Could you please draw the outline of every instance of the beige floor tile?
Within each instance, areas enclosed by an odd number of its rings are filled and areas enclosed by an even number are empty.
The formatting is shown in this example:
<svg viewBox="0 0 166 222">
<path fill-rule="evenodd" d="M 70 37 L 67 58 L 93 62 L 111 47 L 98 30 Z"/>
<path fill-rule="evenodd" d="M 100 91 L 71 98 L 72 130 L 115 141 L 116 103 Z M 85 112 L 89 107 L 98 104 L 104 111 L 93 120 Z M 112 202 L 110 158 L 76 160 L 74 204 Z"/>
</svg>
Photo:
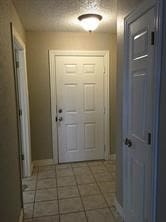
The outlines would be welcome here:
<svg viewBox="0 0 166 222">
<path fill-rule="evenodd" d="M 95 174 L 103 174 L 108 172 L 106 167 L 103 166 L 105 165 L 101 166 L 91 166 L 90 168 L 94 175 Z"/>
<path fill-rule="evenodd" d="M 73 176 L 71 177 L 59 177 L 57 178 L 57 182 L 58 186 L 72 186 L 76 185 L 76 181 L 74 177 Z"/>
<path fill-rule="evenodd" d="M 40 217 L 44 216 L 57 215 L 58 213 L 58 201 L 56 200 L 52 200 L 54 201 L 46 201 L 40 202 L 36 202 L 34 208 L 34 217 Z"/>
<path fill-rule="evenodd" d="M 39 171 L 38 175 L 38 179 L 50 178 L 54 178 L 55 176 L 55 170 L 41 170 L 43 171 Z"/>
<path fill-rule="evenodd" d="M 122 218 L 119 214 L 118 214 L 116 209 L 115 206 L 114 206 L 110 208 L 110 210 L 116 222 L 124 222 L 123 216 Z"/>
<path fill-rule="evenodd" d="M 108 166 L 107 165 L 109 166 L 110 165 L 116 165 L 116 161 L 112 160 L 107 160 L 109 161 L 104 161 L 104 165 Z"/>
<path fill-rule="evenodd" d="M 33 204 L 32 203 L 30 204 L 24 204 L 24 218 L 27 219 L 32 218 L 33 214 Z"/>
<path fill-rule="evenodd" d="M 77 163 L 73 163 L 72 166 L 74 168 L 83 167 L 87 167 L 87 165 L 88 167 L 87 162 L 79 162 Z"/>
<path fill-rule="evenodd" d="M 80 213 L 75 213 L 69 214 L 61 215 L 60 220 L 62 222 L 86 222 L 86 220 L 87 222 L 86 217 L 84 212 L 78 212 Z"/>
<path fill-rule="evenodd" d="M 109 164 L 111 165 L 107 165 L 107 169 L 112 172 L 115 172 L 116 170 L 116 165 L 113 165 Z"/>
<path fill-rule="evenodd" d="M 88 166 L 91 166 L 89 167 L 94 166 L 103 166 L 104 161 L 99 161 L 101 160 L 97 161 L 92 161 L 88 162 Z"/>
<path fill-rule="evenodd" d="M 54 189 L 49 189 L 37 190 L 36 193 L 35 201 L 40 201 L 53 200 L 57 199 L 57 189 L 53 188 Z"/>
<path fill-rule="evenodd" d="M 58 169 L 56 170 L 58 178 L 59 177 L 64 177 L 69 176 L 73 176 L 73 172 L 72 168 L 63 168 L 65 169 L 61 168 L 63 169 Z"/>
<path fill-rule="evenodd" d="M 58 198 L 61 199 L 76 197 L 79 197 L 79 194 L 77 186 L 67 186 L 65 187 L 59 187 L 58 190 Z"/>
<path fill-rule="evenodd" d="M 72 199 L 67 199 L 59 200 L 59 206 L 60 212 L 61 214 L 68 213 L 83 211 L 83 207 L 81 201 L 81 199 L 79 198 L 70 198 Z"/>
<path fill-rule="evenodd" d="M 102 192 L 105 193 L 115 192 L 115 182 L 99 182 L 98 184 Z"/>
<path fill-rule="evenodd" d="M 106 200 L 108 205 L 110 206 L 108 207 L 112 207 L 113 204 L 114 206 L 115 198 L 115 193 L 104 193 L 104 196 Z"/>
<path fill-rule="evenodd" d="M 46 217 L 48 216 L 44 217 L 46 216 L 43 217 L 33 218 L 33 222 L 59 222 L 59 216 L 52 216 Z"/>
<path fill-rule="evenodd" d="M 100 191 L 97 185 L 98 184 L 88 184 L 84 185 L 80 185 L 79 186 L 78 185 L 79 189 L 81 196 L 87 196 L 91 195 L 100 194 Z"/>
<path fill-rule="evenodd" d="M 36 167 L 34 170 L 33 176 L 28 178 L 23 179 L 23 184 L 28 186 L 25 190 L 24 199 L 26 199 L 25 210 L 25 222 L 59 222 L 59 220 L 62 222 L 83 222 L 87 221 L 84 211 L 85 207 L 88 218 L 88 222 L 112 222 L 112 216 L 109 211 L 108 206 L 110 207 L 114 204 L 115 190 L 115 186 L 116 168 L 115 161 L 92 161 L 90 162 L 83 162 L 68 164 L 64 164 Z M 34 200 L 34 195 L 36 189 L 36 200 L 34 211 L 33 208 L 33 203 L 29 203 Z M 58 200 L 59 202 L 59 207 L 61 215 L 61 218 L 58 217 Z M 82 202 L 79 196 L 81 192 Z M 81 205 L 83 200 L 84 207 Z M 32 221 L 33 214 L 35 216 Z M 56 199 L 59 195 L 59 200 Z M 100 193 L 102 190 L 102 196 Z"/>
<path fill-rule="evenodd" d="M 79 167 L 77 168 L 73 168 L 74 174 L 77 175 L 91 175 L 91 173 L 88 167 Z"/>
<path fill-rule="evenodd" d="M 88 222 L 115 222 L 113 217 L 109 209 L 107 208 L 103 209 L 100 209 L 88 211 L 86 213 L 88 220 Z"/>
<path fill-rule="evenodd" d="M 115 172 L 111 172 L 112 177 L 115 182 L 116 180 L 116 170 Z"/>
<path fill-rule="evenodd" d="M 104 173 L 98 173 L 94 174 L 94 176 L 97 182 L 109 182 L 113 181 L 113 177 L 111 173 L 106 172 Z"/>
<path fill-rule="evenodd" d="M 37 182 L 36 178 L 34 179 L 23 179 L 22 184 L 23 186 L 23 190 L 26 191 L 34 191 L 36 188 L 36 180 Z"/>
<path fill-rule="evenodd" d="M 26 177 L 22 179 L 22 182 L 33 182 L 34 180 L 34 183 L 37 179 L 37 176 L 32 176 L 30 177 Z"/>
<path fill-rule="evenodd" d="M 107 206 L 107 205 L 102 195 L 94 195 L 96 196 L 92 196 L 84 197 L 82 198 L 85 209 L 88 210 L 102 208 L 106 208 Z"/>
<path fill-rule="evenodd" d="M 78 184 L 88 184 L 95 183 L 95 179 L 94 178 L 91 174 L 89 175 L 85 175 L 87 174 L 83 175 L 76 175 L 76 180 Z"/>
<path fill-rule="evenodd" d="M 37 189 L 39 189 L 52 188 L 56 187 L 56 179 L 52 178 L 48 178 L 50 179 L 42 179 L 37 181 Z"/>
<path fill-rule="evenodd" d="M 34 167 L 32 172 L 32 176 L 37 176 L 39 168 L 38 167 Z"/>
<path fill-rule="evenodd" d="M 23 192 L 23 200 L 24 204 L 29 203 L 33 203 L 34 201 L 35 191 L 27 191 Z"/>
<path fill-rule="evenodd" d="M 71 169 L 71 164 L 65 163 L 67 164 L 60 164 L 56 165 L 56 169 L 58 170 L 59 169 L 68 169 L 66 168 Z"/>
<path fill-rule="evenodd" d="M 43 171 L 47 171 L 51 170 L 55 171 L 56 167 L 55 165 L 49 165 L 47 166 L 39 166 L 39 172 Z"/>
</svg>

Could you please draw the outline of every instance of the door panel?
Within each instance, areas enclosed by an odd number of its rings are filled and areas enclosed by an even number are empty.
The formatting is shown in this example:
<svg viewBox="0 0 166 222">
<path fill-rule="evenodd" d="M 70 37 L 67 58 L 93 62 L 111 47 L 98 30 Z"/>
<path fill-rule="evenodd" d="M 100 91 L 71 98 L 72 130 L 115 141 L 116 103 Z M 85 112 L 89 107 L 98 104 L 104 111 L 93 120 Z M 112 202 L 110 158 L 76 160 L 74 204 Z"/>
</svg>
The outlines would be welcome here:
<svg viewBox="0 0 166 222">
<path fill-rule="evenodd" d="M 152 116 L 153 110 L 153 98 L 154 84 L 153 80 L 154 72 L 154 47 L 151 43 L 151 32 L 154 31 L 155 23 L 155 13 L 153 8 L 139 17 L 129 24 L 129 29 L 126 35 L 129 36 L 129 40 L 128 76 L 128 81 L 126 89 L 127 102 L 128 106 L 127 128 L 127 137 L 130 143 L 126 142 L 126 157 L 127 157 L 125 165 L 126 172 L 126 201 L 125 199 L 126 207 L 126 215 L 125 222 L 151 222 L 151 197 L 152 187 L 151 183 L 152 179 L 151 170 L 152 163 L 151 165 L 152 144 L 148 144 L 148 134 L 153 132 L 152 126 L 153 122 Z"/>
<path fill-rule="evenodd" d="M 85 143 L 85 147 L 83 148 L 88 149 L 95 149 L 96 145 L 96 124 L 94 123 L 86 123 L 84 126 L 84 134 L 85 138 L 84 139 Z"/>
<path fill-rule="evenodd" d="M 78 148 L 78 139 L 77 141 L 78 135 L 77 136 L 78 129 L 78 125 L 74 124 L 70 124 L 72 125 L 66 125 L 66 143 L 67 151 L 76 151 Z"/>
<path fill-rule="evenodd" d="M 95 111 L 95 96 L 96 92 L 95 88 L 95 84 L 84 84 L 84 109 L 85 113 L 87 111 Z"/>
<path fill-rule="evenodd" d="M 148 33 L 147 26 L 145 29 L 141 30 L 140 30 L 135 34 L 134 34 L 132 38 L 133 44 L 132 42 L 133 46 L 133 50 L 132 54 L 133 60 L 135 60 L 139 59 L 139 58 L 147 55 L 148 51 L 148 46 L 147 48 L 148 40 Z"/>
<path fill-rule="evenodd" d="M 131 85 L 132 85 L 131 94 L 131 121 L 130 123 L 132 124 L 130 129 L 133 137 L 135 137 L 141 141 L 144 141 L 146 138 L 145 132 L 145 128 L 147 109 L 147 94 L 146 96 L 147 90 L 146 92 L 147 86 L 147 81 L 146 74 L 145 74 L 142 72 L 139 72 L 132 74 Z"/>
<path fill-rule="evenodd" d="M 62 110 L 62 113 L 58 111 L 58 119 L 62 117 L 58 123 L 59 158 L 59 162 L 70 162 L 87 160 L 104 159 L 104 111 L 103 82 L 103 57 L 71 56 L 61 56 L 56 58 L 56 70 L 57 100 L 58 110 Z"/>
</svg>

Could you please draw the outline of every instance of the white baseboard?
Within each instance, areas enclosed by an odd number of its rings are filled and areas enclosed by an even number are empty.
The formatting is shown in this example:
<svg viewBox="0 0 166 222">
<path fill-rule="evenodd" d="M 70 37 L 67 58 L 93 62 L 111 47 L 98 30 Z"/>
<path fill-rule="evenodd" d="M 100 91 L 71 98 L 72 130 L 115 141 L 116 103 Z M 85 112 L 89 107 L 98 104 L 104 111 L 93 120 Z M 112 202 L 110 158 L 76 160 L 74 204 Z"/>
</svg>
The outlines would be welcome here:
<svg viewBox="0 0 166 222">
<path fill-rule="evenodd" d="M 54 163 L 53 159 L 46 159 L 42 160 L 37 160 L 33 161 L 33 166 L 40 166 L 53 165 Z"/>
<path fill-rule="evenodd" d="M 123 222 L 124 220 L 124 212 L 122 207 L 119 202 L 118 202 L 116 198 L 115 198 L 114 202 L 116 210 L 120 217 Z"/>
<path fill-rule="evenodd" d="M 111 154 L 110 160 L 111 159 L 112 160 L 116 160 L 116 154 Z"/>
<path fill-rule="evenodd" d="M 23 209 L 21 209 L 19 218 L 18 222 L 23 222 Z"/>
</svg>

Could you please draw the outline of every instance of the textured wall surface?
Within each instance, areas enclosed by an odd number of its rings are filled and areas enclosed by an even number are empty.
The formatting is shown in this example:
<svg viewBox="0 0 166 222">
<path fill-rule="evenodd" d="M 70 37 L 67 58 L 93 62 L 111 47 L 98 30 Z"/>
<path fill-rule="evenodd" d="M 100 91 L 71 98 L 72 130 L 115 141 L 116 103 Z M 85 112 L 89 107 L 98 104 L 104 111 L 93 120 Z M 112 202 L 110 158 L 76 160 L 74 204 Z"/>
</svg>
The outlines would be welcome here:
<svg viewBox="0 0 166 222">
<path fill-rule="evenodd" d="M 10 23 L 12 21 L 11 10 L 11 2 L 8 0 L 4 1 L 0 1 L 0 221 L 5 222 L 17 222 L 20 214 L 21 206 L 20 178 L 19 170 L 18 149 L 17 126 L 15 96 L 14 77 L 12 58 L 11 40 Z"/>
<path fill-rule="evenodd" d="M 51 126 L 50 97 L 49 72 L 48 49 L 67 50 L 110 50 L 110 79 L 111 101 L 111 120 L 112 118 L 111 127 L 112 128 L 111 135 L 111 150 L 114 154 L 115 142 L 115 135 L 114 131 L 116 124 L 114 116 L 116 112 L 115 107 L 116 100 L 114 91 L 116 86 L 116 35 L 98 33 L 94 33 L 90 34 L 85 32 L 83 33 L 66 33 L 44 32 L 27 32 L 27 54 L 29 87 L 30 97 L 31 128 L 32 142 L 32 152 L 33 160 L 52 158 L 52 149 Z"/>
<path fill-rule="evenodd" d="M 122 181 L 123 177 L 122 170 L 122 142 L 121 140 L 122 136 L 122 90 L 123 82 L 124 60 L 124 17 L 126 16 L 142 2 L 144 1 L 142 0 L 118 0 L 117 13 L 118 13 L 117 18 L 117 47 L 118 45 L 117 53 L 118 57 L 117 58 L 117 65 L 118 63 L 117 70 L 117 109 L 116 107 L 117 113 L 117 118 L 116 139 L 116 149 L 117 157 L 118 165 L 117 163 L 118 168 L 117 187 L 117 198 L 120 204 L 123 205 L 123 192 Z"/>
</svg>

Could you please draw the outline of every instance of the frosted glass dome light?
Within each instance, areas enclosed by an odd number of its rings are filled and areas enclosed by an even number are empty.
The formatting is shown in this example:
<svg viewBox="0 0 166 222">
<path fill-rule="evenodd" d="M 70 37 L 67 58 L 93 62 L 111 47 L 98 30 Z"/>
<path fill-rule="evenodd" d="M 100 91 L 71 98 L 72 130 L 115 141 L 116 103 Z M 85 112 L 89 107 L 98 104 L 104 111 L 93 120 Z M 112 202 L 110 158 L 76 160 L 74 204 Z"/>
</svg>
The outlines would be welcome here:
<svg viewBox="0 0 166 222">
<path fill-rule="evenodd" d="M 102 16 L 97 14 L 84 14 L 80 16 L 79 15 L 78 19 L 81 23 L 81 26 L 87 31 L 91 32 L 95 30 L 98 26 L 101 20 L 102 20 Z"/>
</svg>

